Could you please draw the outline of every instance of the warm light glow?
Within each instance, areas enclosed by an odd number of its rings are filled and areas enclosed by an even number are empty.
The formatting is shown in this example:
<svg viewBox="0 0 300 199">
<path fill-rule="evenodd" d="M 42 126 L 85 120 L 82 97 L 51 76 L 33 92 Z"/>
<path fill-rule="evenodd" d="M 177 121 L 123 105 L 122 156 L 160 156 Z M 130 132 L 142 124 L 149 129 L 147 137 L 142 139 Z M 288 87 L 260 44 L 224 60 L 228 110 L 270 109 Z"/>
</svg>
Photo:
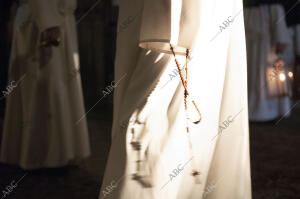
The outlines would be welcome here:
<svg viewBox="0 0 300 199">
<path fill-rule="evenodd" d="M 284 73 L 280 73 L 279 76 L 280 81 L 285 81 L 286 79 L 286 77 Z"/>
<path fill-rule="evenodd" d="M 288 76 L 291 78 L 293 78 L 293 73 L 292 72 L 288 72 Z"/>
</svg>

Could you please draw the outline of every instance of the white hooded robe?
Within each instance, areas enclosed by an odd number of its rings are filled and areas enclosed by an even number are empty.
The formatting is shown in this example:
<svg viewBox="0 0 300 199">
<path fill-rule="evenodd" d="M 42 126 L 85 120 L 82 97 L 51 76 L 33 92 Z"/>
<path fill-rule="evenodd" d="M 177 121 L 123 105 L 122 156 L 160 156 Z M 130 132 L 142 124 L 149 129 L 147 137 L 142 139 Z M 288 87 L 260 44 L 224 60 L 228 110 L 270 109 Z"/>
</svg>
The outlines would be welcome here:
<svg viewBox="0 0 300 199">
<path fill-rule="evenodd" d="M 5 163 L 18 165 L 25 169 L 35 169 L 49 167 L 59 167 L 67 165 L 70 161 L 85 158 L 90 155 L 90 150 L 87 124 L 85 114 L 79 69 L 79 60 L 74 12 L 76 5 L 76 0 L 65 0 L 61 1 L 57 0 L 28 0 L 28 2 L 22 0 L 17 12 L 14 29 L 13 42 L 9 72 L 9 85 L 11 81 L 14 87 L 11 93 L 7 97 L 6 113 L 4 123 L 4 127 L 1 148 L 0 161 Z M 61 43 L 59 47 L 51 47 L 51 52 L 45 64 L 41 64 L 40 59 L 41 59 L 39 42 L 41 32 L 56 25 L 61 29 Z"/>
</svg>

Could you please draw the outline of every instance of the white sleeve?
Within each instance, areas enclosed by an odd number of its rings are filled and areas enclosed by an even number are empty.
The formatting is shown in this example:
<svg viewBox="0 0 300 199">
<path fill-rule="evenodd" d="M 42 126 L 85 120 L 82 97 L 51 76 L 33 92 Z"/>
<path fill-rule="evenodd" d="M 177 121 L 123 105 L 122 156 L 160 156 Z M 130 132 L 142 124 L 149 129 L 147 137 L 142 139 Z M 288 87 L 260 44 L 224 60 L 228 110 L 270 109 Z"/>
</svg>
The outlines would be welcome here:
<svg viewBox="0 0 300 199">
<path fill-rule="evenodd" d="M 58 0 L 28 0 L 29 5 L 31 11 L 40 31 L 41 32 L 47 29 L 48 28 L 57 26 L 61 25 L 63 19 L 60 13 L 59 14 L 59 9 Z"/>
<path fill-rule="evenodd" d="M 157 51 L 167 53 L 171 53 L 170 48 L 170 44 L 172 44 L 176 53 L 181 54 L 185 54 L 186 50 L 192 48 L 196 38 L 198 31 L 200 20 L 200 12 L 199 8 L 200 4 L 200 0 L 144 0 L 144 5 L 142 17 L 140 37 L 140 41 L 139 45 L 140 47 Z"/>
</svg>

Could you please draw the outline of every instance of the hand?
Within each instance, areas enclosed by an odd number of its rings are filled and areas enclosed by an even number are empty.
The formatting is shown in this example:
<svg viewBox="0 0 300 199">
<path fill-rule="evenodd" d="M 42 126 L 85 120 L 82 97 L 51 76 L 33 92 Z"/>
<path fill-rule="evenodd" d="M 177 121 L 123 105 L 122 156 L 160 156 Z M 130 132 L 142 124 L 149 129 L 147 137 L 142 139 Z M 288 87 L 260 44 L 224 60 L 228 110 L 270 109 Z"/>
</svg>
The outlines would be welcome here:
<svg viewBox="0 0 300 199">
<path fill-rule="evenodd" d="M 40 43 L 41 41 L 41 46 L 46 47 L 55 46 L 59 46 L 59 45 L 61 41 L 61 35 L 60 28 L 58 27 L 52 27 L 47 29 L 41 33 L 41 38 Z"/>
</svg>

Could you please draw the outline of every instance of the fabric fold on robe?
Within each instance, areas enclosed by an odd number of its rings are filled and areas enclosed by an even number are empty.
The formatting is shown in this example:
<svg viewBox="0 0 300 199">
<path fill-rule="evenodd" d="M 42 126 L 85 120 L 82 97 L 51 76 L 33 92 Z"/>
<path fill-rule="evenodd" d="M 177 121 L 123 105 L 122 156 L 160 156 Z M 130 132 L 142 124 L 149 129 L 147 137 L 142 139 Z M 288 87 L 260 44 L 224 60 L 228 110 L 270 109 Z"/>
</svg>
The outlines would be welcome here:
<svg viewBox="0 0 300 199">
<path fill-rule="evenodd" d="M 140 47 L 166 53 L 171 53 L 170 48 L 170 44 L 173 44 L 175 53 L 185 55 L 187 49 L 192 49 L 196 39 L 200 25 L 200 16 L 199 9 L 200 3 L 199 1 L 189 0 L 181 1 L 183 0 L 145 0 L 143 10 L 141 25 L 140 42 Z"/>
</svg>

